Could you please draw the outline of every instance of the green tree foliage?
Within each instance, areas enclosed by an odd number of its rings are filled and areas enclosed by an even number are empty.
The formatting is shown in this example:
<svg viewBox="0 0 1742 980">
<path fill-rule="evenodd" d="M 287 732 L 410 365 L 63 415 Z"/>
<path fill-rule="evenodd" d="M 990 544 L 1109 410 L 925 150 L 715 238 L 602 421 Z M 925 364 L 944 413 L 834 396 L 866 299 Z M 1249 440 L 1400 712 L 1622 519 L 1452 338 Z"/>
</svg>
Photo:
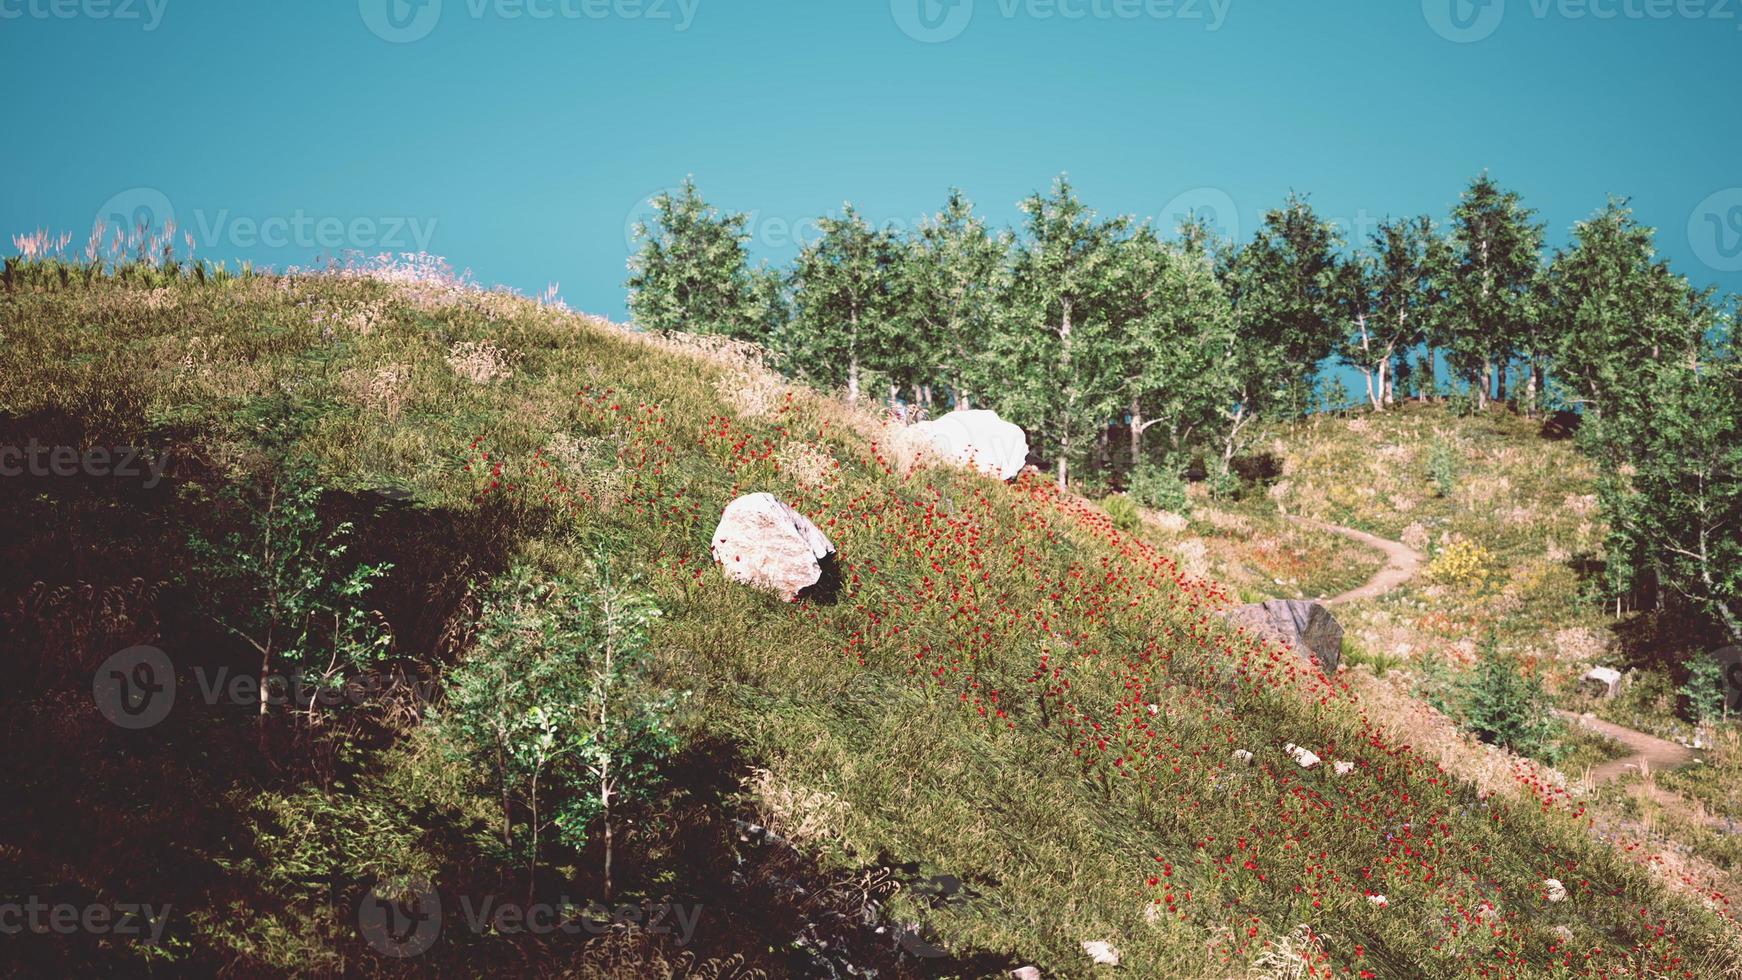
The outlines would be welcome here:
<svg viewBox="0 0 1742 980">
<path fill-rule="evenodd" d="M 1234 345 L 1232 314 L 1209 255 L 1199 244 L 1195 226 L 1183 227 L 1180 243 L 1164 243 L 1145 227 L 1121 244 L 1119 270 L 1112 296 L 1115 331 L 1112 369 L 1130 440 L 1131 483 L 1135 489 L 1137 471 L 1148 468 L 1167 472 L 1158 480 L 1176 483 L 1191 445 L 1203 433 L 1214 431 L 1233 395 L 1234 383 L 1229 354 Z M 1159 453 L 1150 450 L 1145 436 L 1158 425 L 1167 438 Z"/>
<path fill-rule="evenodd" d="M 634 230 L 642 245 L 631 262 L 629 307 L 636 323 L 647 330 L 723 335 L 766 344 L 785 317 L 778 275 L 764 268 L 752 270 L 747 249 L 746 214 L 723 213 L 703 201 L 692 178 L 686 180 L 676 194 L 661 194 L 652 201 L 658 216 L 652 227 L 643 221 Z"/>
<path fill-rule="evenodd" d="M 1530 301 L 1539 269 L 1544 227 L 1533 220 L 1536 212 L 1523 206 L 1519 194 L 1503 189 L 1485 173 L 1474 180 L 1453 210 L 1451 228 L 1452 253 L 1447 271 L 1448 310 L 1440 332 L 1451 367 L 1468 381 L 1478 409 L 1485 408 L 1490 398 L 1506 399 L 1506 368 L 1520 354 L 1534 362 L 1543 353 L 1529 333 Z"/>
<path fill-rule="evenodd" d="M 904 253 L 902 299 L 898 326 L 907 374 L 916 379 L 915 400 L 931 406 L 934 386 L 947 389 L 954 408 L 969 409 L 1000 382 L 985 369 L 984 353 L 994 336 L 1001 330 L 1005 298 L 1009 289 L 1010 236 L 992 233 L 960 190 L 952 190 L 942 211 L 923 222 Z"/>
<path fill-rule="evenodd" d="M 900 373 L 893 331 L 901 283 L 898 273 L 904 265 L 904 250 L 895 235 L 885 230 L 872 228 L 849 203 L 840 216 L 820 219 L 820 237 L 802 250 L 791 277 L 795 316 L 794 335 L 785 346 L 800 376 L 830 389 L 845 386 L 850 402 L 860 399 L 868 371 L 878 371 L 886 375 Z"/>
<path fill-rule="evenodd" d="M 593 560 L 594 580 L 584 584 L 548 579 L 525 567 L 514 568 L 499 581 L 483 603 L 474 649 L 449 675 L 448 697 L 436 725 L 450 751 L 486 780 L 501 809 L 501 838 L 504 851 L 526 861 L 530 901 L 545 832 L 554 829 L 561 844 L 579 849 L 596 829 L 603 843 L 605 892 L 610 892 L 614 810 L 624 802 L 643 796 L 654 786 L 659 764 L 676 744 L 669 720 L 675 699 L 646 681 L 650 625 L 660 613 L 649 595 L 615 579 L 602 549 Z"/>
<path fill-rule="evenodd" d="M 1104 433 L 1110 416 L 1122 393 L 1116 361 L 1121 343 L 1111 295 L 1131 269 L 1120 261 L 1130 224 L 1124 217 L 1104 220 L 1082 204 L 1066 177 L 1059 177 L 1049 195 L 1036 194 L 1022 203 L 1027 233 L 1016 254 L 1010 328 L 1001 337 L 999 365 L 1010 382 L 1004 401 L 1015 419 L 1036 434 L 1056 463 L 1059 486 L 1068 485 L 1070 465 L 1086 452 L 1098 433 Z"/>
<path fill-rule="evenodd" d="M 1742 368 L 1731 349 L 1715 350 L 1698 366 L 1669 363 L 1656 371 L 1655 397 L 1625 451 L 1626 466 L 1607 494 L 1610 512 L 1628 538 L 1634 565 L 1647 565 L 1662 586 L 1724 628 L 1732 642 L 1742 643 Z"/>
<path fill-rule="evenodd" d="M 1440 311 L 1441 295 L 1435 273 L 1441 244 L 1430 218 L 1423 216 L 1412 219 L 1383 221 L 1374 232 L 1368 251 L 1357 254 L 1338 269 L 1334 299 L 1346 329 L 1337 349 L 1340 360 L 1362 372 L 1369 404 L 1377 411 L 1396 401 L 1397 363 L 1405 354 L 1427 340 L 1428 325 Z"/>
<path fill-rule="evenodd" d="M 1597 417 L 1639 414 L 1657 384 L 1647 366 L 1668 361 L 1690 362 L 1713 321 L 1708 295 L 1695 290 L 1656 256 L 1653 230 L 1637 223 L 1624 200 L 1611 200 L 1600 212 L 1574 226 L 1572 246 L 1557 253 L 1546 272 L 1537 308 L 1552 348 L 1556 378 L 1568 391 L 1568 399 Z"/>
<path fill-rule="evenodd" d="M 264 721 L 271 701 L 297 693 L 294 704 L 313 725 L 321 693 L 332 691 L 385 660 L 392 640 L 378 614 L 366 604 L 369 590 L 392 566 L 357 563 L 347 558 L 354 526 L 348 522 L 329 526 L 318 509 L 325 490 L 311 467 L 294 460 L 285 462 L 260 488 L 229 488 L 219 506 L 241 514 L 243 527 L 215 539 L 196 529 L 189 537 L 199 581 L 218 584 L 198 591 L 211 620 L 249 645 L 259 658 L 258 715 Z"/>
<path fill-rule="evenodd" d="M 1314 383 L 1320 363 L 1334 351 L 1342 333 L 1336 301 L 1339 237 L 1333 226 L 1321 220 L 1305 200 L 1292 194 L 1283 208 L 1270 211 L 1252 242 L 1226 256 L 1220 273 L 1231 304 L 1237 339 L 1230 352 L 1235 395 L 1224 415 L 1222 469 L 1225 474 L 1245 432 L 1256 418 L 1266 415 L 1301 415 L 1312 408 Z"/>
<path fill-rule="evenodd" d="M 1542 757 L 1553 750 L 1556 743 L 1551 701 L 1540 679 L 1533 674 L 1527 674 L 1516 657 L 1501 653 L 1491 636 L 1485 644 L 1477 668 L 1461 685 L 1461 707 L 1466 725 L 1483 740 L 1531 756 Z"/>
</svg>

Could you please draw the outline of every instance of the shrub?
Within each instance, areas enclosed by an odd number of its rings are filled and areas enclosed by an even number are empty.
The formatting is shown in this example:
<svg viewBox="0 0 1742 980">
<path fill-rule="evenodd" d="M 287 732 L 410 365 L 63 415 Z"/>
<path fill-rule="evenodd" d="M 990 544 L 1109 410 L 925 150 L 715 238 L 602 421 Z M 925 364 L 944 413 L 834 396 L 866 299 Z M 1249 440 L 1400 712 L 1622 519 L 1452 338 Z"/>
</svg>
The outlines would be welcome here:
<svg viewBox="0 0 1742 980">
<path fill-rule="evenodd" d="M 1137 464 L 1130 477 L 1129 495 L 1138 503 L 1145 507 L 1188 516 L 1190 508 L 1187 484 L 1176 469 L 1150 460 L 1143 460 Z"/>
<path fill-rule="evenodd" d="M 1484 645 L 1479 665 L 1462 686 L 1462 707 L 1466 725 L 1485 742 L 1509 748 L 1526 755 L 1544 757 L 1553 752 L 1555 728 L 1548 695 L 1540 679 L 1534 675 L 1527 675 L 1517 658 L 1501 652 L 1491 635 Z"/>
<path fill-rule="evenodd" d="M 1108 496 L 1102 502 L 1102 506 L 1117 528 L 1126 531 L 1135 531 L 1141 524 L 1141 515 L 1137 503 L 1130 495 L 1121 493 Z"/>
<path fill-rule="evenodd" d="M 1457 455 L 1451 443 L 1441 437 L 1435 437 L 1429 447 L 1428 460 L 1428 470 L 1430 479 L 1434 485 L 1437 496 L 1443 498 L 1451 496 L 1458 484 L 1459 470 Z"/>
<path fill-rule="evenodd" d="M 1485 548 L 1469 540 L 1460 538 L 1440 549 L 1428 566 L 1426 573 L 1431 580 L 1447 585 L 1460 586 L 1485 580 L 1492 572 L 1493 554 Z"/>
</svg>

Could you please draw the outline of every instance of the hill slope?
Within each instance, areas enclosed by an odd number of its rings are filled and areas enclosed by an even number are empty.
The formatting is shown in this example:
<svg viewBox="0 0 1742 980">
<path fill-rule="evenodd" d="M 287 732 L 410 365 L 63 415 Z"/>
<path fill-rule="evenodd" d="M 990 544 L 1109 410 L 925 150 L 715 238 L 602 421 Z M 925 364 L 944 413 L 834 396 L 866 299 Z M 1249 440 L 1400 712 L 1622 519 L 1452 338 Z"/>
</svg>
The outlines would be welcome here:
<svg viewBox="0 0 1742 980">
<path fill-rule="evenodd" d="M 590 975 L 845 975 L 850 964 L 889 976 L 985 976 L 1033 962 L 1049 977 L 1095 974 L 1082 942 L 1111 942 L 1129 976 L 1217 977 L 1302 964 L 1334 976 L 1737 976 L 1742 947 L 1723 898 L 1670 890 L 1627 855 L 1593 839 L 1576 804 L 1526 771 L 1510 792 L 1490 796 L 1439 769 L 1369 716 L 1350 686 L 1228 628 L 1215 614 L 1236 600 L 1115 527 L 1098 510 L 1033 479 L 1005 487 L 964 471 L 905 467 L 880 421 L 770 375 L 750 353 L 687 338 L 658 339 L 418 269 L 200 280 L 141 269 L 120 280 L 46 268 L 13 269 L 0 308 L 0 412 L 7 445 L 142 446 L 173 461 L 163 484 L 41 474 L 3 481 L 7 627 L 26 679 L 6 696 L 13 747 L 0 769 L 20 803 L 0 819 L 0 880 L 9 894 L 171 904 L 165 938 L 153 947 L 89 935 L 28 938 L 14 962 L 33 968 L 184 972 L 478 973 L 502 969 Z M 546 581 L 597 582 L 601 549 L 612 575 L 637 579 L 662 612 L 651 636 L 658 684 L 686 696 L 675 710 L 681 744 L 655 797 L 623 816 L 615 901 L 699 909 L 688 947 L 644 927 L 538 935 L 469 926 L 465 911 L 486 898 L 581 904 L 603 897 L 598 832 L 533 873 L 498 844 L 490 793 L 447 752 L 437 724 L 451 667 L 473 657 L 481 589 L 519 567 Z M 402 681 L 310 718 L 191 696 L 145 732 L 113 727 L 91 704 L 92 675 L 112 652 L 139 642 L 164 648 L 185 691 L 214 670 L 253 671 L 259 657 L 194 609 L 259 601 L 223 593 L 194 537 L 221 541 L 294 466 L 314 472 L 323 520 L 354 525 L 353 556 L 391 569 L 366 593 L 395 639 L 381 667 Z M 710 566 L 708 536 L 727 501 L 763 489 L 788 500 L 830 534 L 842 557 L 834 595 L 792 605 L 729 584 Z M 375 882 L 422 879 L 441 896 L 441 939 L 415 958 L 382 958 L 357 931 L 357 910 Z M 1303 770 L 1284 751 L 1292 742 L 1325 759 Z M 1566 883 L 1567 901 L 1548 901 L 1548 878 Z"/>
</svg>

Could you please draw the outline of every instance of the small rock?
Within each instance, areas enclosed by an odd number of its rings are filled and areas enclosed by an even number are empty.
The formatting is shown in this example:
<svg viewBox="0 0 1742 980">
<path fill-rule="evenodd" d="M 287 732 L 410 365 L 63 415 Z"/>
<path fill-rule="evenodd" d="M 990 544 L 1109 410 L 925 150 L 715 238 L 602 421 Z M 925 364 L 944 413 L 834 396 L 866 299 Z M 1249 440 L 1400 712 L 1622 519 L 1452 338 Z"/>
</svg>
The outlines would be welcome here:
<svg viewBox="0 0 1742 980">
<path fill-rule="evenodd" d="M 1232 759 L 1236 762 L 1241 764 L 1250 765 L 1254 759 L 1253 753 L 1244 749 L 1236 749 L 1232 754 Z"/>
<path fill-rule="evenodd" d="M 769 493 L 757 493 L 737 498 L 726 507 L 712 539 L 712 553 L 728 578 L 751 586 L 773 590 L 790 602 L 795 600 L 798 593 L 822 580 L 822 561 L 836 552 L 832 543 L 811 521 Z"/>
<path fill-rule="evenodd" d="M 1321 760 L 1318 755 L 1302 747 L 1289 743 L 1284 749 L 1297 763 L 1302 769 L 1310 769 L 1320 764 Z"/>
<path fill-rule="evenodd" d="M 1389 902 L 1386 896 L 1382 894 L 1368 895 L 1367 900 L 1372 904 L 1378 907 L 1384 908 L 1389 906 Z"/>
<path fill-rule="evenodd" d="M 1568 891 L 1562 882 L 1557 879 L 1551 878 L 1543 880 L 1546 899 L 1551 903 L 1558 903 L 1566 901 L 1569 896 Z"/>
<path fill-rule="evenodd" d="M 1010 976 L 1016 980 L 1041 980 L 1042 975 L 1039 969 L 1034 966 L 1024 966 L 1011 971 Z"/>
<path fill-rule="evenodd" d="M 1107 942 L 1101 941 L 1085 941 L 1081 944 L 1084 951 L 1096 964 L 1110 966 L 1118 966 L 1120 962 L 1120 955 L 1118 950 Z"/>
<path fill-rule="evenodd" d="M 1354 762 L 1345 760 L 1334 763 L 1333 768 L 1336 775 L 1341 776 L 1346 776 L 1354 772 L 1357 767 Z"/>
</svg>

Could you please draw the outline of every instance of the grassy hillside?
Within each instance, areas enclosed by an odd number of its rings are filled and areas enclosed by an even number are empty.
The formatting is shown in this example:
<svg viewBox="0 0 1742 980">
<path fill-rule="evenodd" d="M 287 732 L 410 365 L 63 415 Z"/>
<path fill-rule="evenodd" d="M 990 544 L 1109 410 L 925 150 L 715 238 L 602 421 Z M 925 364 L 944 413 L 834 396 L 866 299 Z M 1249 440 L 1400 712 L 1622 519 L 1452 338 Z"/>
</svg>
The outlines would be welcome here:
<svg viewBox="0 0 1742 980">
<path fill-rule="evenodd" d="M 566 310 L 472 288 L 427 268 L 203 281 L 136 269 L 123 279 L 18 266 L 0 300 L 0 444 L 141 447 L 172 463 L 158 486 L 113 477 L 32 475 L 2 480 L 6 631 L 23 680 L 2 694 L 12 745 L 0 769 L 14 802 L 0 818 L 0 898 L 170 903 L 167 932 L 154 946 L 95 935 L 0 937 L 17 972 L 459 974 L 494 972 L 631 976 L 990 976 L 1032 962 L 1049 978 L 1100 975 L 1080 944 L 1105 940 L 1121 951 L 1119 974 L 1144 977 L 1303 976 L 1742 976 L 1742 941 L 1723 897 L 1669 887 L 1634 855 L 1595 840 L 1576 801 L 1529 775 L 1492 795 L 1430 763 L 1348 686 L 1231 629 L 1214 614 L 1237 599 L 1038 479 L 1004 486 L 963 471 L 908 467 L 882 421 L 768 374 L 751 353 L 686 338 L 654 339 Z M 602 895 L 600 835 L 574 851 L 552 846 L 534 880 L 499 844 L 491 797 L 442 742 L 444 679 L 473 656 L 483 593 L 512 572 L 596 587 L 601 550 L 610 576 L 640 583 L 662 611 L 652 636 L 657 683 L 675 693 L 679 743 L 656 794 L 623 817 L 614 904 L 670 903 L 699 911 L 689 943 L 635 924 L 543 936 L 469 927 L 463 910 L 489 898 L 584 905 Z M 247 530 L 249 506 L 309 470 L 324 525 L 352 524 L 351 557 L 390 568 L 366 593 L 393 639 L 378 671 L 396 680 L 308 717 L 180 696 L 166 721 L 142 732 L 114 727 L 92 706 L 92 673 L 115 650 L 147 642 L 168 653 L 183 691 L 211 670 L 253 671 L 256 654 L 194 609 L 240 607 L 260 597 L 228 593 L 200 542 Z M 840 548 L 839 588 L 791 606 L 727 582 L 710 565 L 708 539 L 726 502 L 764 489 L 808 514 Z M 375 883 L 431 880 L 443 907 L 441 938 L 415 958 L 383 958 L 359 936 L 357 909 Z M 1324 757 L 1308 771 L 1284 752 L 1290 742 Z M 1571 894 L 1548 901 L 1549 877 Z"/>
</svg>

